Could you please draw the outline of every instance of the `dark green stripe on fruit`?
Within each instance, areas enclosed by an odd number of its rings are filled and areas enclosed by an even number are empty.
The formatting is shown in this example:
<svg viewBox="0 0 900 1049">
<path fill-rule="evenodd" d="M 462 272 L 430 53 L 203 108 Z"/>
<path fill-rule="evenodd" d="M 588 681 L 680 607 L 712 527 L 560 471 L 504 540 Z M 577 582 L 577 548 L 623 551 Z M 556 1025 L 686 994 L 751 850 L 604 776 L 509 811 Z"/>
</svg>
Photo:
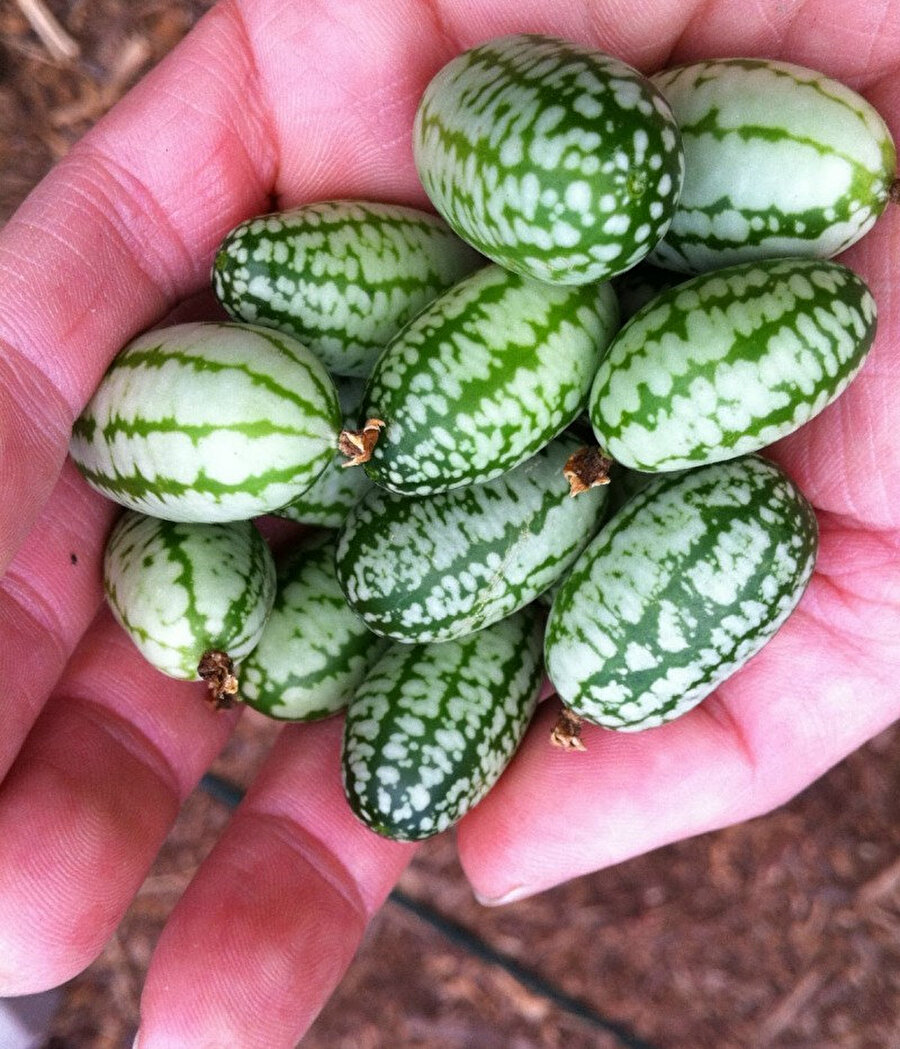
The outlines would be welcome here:
<svg viewBox="0 0 900 1049">
<path fill-rule="evenodd" d="M 435 644 L 392 646 L 373 667 L 355 693 L 347 712 L 342 759 L 345 793 L 354 812 L 372 831 L 397 840 L 422 840 L 449 828 L 487 793 L 514 754 L 532 717 L 542 681 L 541 653 L 543 617 L 531 607 L 463 639 Z"/>
<path fill-rule="evenodd" d="M 528 604 L 562 575 L 598 528 L 605 498 L 604 488 L 597 488 L 571 499 L 563 465 L 580 444 L 573 436 L 562 435 L 521 466 L 492 481 L 429 496 L 405 497 L 375 487 L 353 508 L 340 531 L 336 562 L 339 581 L 349 602 L 373 631 L 406 643 L 447 640 L 469 634 Z"/>
<path fill-rule="evenodd" d="M 631 498 L 605 526 L 580 557 L 555 598 L 546 630 L 545 654 L 548 674 L 562 699 L 578 716 L 609 728 L 631 731 L 657 726 L 690 710 L 761 648 L 795 608 L 812 574 L 817 546 L 817 525 L 811 506 L 792 482 L 774 465 L 753 455 L 656 480 Z"/>
</svg>

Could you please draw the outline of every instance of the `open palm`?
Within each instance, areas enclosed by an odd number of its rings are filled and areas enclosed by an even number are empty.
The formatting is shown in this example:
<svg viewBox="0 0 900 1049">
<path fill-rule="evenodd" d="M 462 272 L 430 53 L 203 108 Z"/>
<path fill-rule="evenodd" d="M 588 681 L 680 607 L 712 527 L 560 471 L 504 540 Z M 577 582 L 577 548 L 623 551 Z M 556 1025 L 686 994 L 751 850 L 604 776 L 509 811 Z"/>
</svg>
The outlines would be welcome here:
<svg viewBox="0 0 900 1049">
<path fill-rule="evenodd" d="M 102 606 L 99 554 L 115 509 L 87 489 L 65 458 L 70 427 L 120 345 L 207 283 L 212 253 L 226 231 L 248 215 L 305 201 L 348 196 L 428 205 L 413 169 L 409 132 L 418 98 L 429 77 L 454 54 L 492 36 L 515 31 L 546 32 L 595 44 L 648 72 L 674 60 L 738 54 L 786 58 L 827 72 L 863 92 L 900 134 L 900 1 L 873 6 L 814 0 L 589 2 L 551 5 L 523 0 L 222 0 L 192 34 L 53 171 L 0 234 L 0 473 L 5 497 L 0 505 L 0 629 L 0 996 L 59 984 L 98 954 L 140 885 L 180 806 L 227 737 L 237 714 L 209 712 L 193 687 L 165 679 L 145 664 Z M 513 899 L 675 839 L 751 817 L 784 801 L 900 715 L 900 303 L 892 294 L 891 261 L 900 257 L 900 216 L 892 212 L 844 259 L 869 282 L 881 310 L 878 340 L 863 371 L 845 395 L 819 418 L 772 451 L 809 496 L 820 514 L 822 542 L 817 575 L 793 618 L 749 665 L 685 719 L 644 734 L 625 736 L 587 728 L 585 754 L 560 753 L 547 744 L 556 701 L 545 704 L 515 761 L 487 799 L 461 822 L 460 859 L 482 899 Z M 354 821 L 339 784 L 340 721 L 285 728 L 254 787 L 171 916 L 150 968 L 142 1008 L 141 1049 L 210 1044 L 275 1049 L 298 1040 L 342 975 L 365 927 L 412 855 L 412 847 L 381 840 Z"/>
</svg>

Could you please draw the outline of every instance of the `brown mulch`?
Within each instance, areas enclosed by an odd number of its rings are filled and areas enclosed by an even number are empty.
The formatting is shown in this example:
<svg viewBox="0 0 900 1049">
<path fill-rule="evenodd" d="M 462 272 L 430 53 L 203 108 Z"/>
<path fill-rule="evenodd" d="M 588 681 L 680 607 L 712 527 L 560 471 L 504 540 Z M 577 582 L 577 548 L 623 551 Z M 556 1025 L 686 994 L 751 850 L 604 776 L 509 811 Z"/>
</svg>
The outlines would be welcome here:
<svg viewBox="0 0 900 1049">
<path fill-rule="evenodd" d="M 0 156 L 4 157 L 0 185 L 0 221 L 4 221 L 50 166 L 62 157 L 76 140 L 145 72 L 177 42 L 205 10 L 212 6 L 212 0 L 8 0 L 0 6 Z M 62 43 L 48 30 L 34 31 L 25 13 L 47 11 L 65 35 Z"/>
<path fill-rule="evenodd" d="M 427 843 L 402 881 L 402 890 L 477 934 L 485 942 L 659 1049 L 899 1049 L 900 1040 L 900 727 L 893 728 L 856 753 L 790 804 L 763 819 L 683 842 L 505 908 L 490 911 L 475 904 L 455 860 L 452 835 Z M 614 1033 L 592 1026 L 542 994 L 525 988 L 502 968 L 448 938 L 408 910 L 389 902 L 374 924 L 343 984 L 302 1043 L 304 1049 L 557 1049 L 616 1049 L 627 1043 Z M 7 0 L 0 9 L 0 216 L 4 221 L 38 179 L 133 82 L 166 52 L 211 4 L 209 0 L 41 0 L 66 35 L 34 31 L 23 13 L 35 4 Z M 154 942 L 172 906 L 229 817 L 226 807 L 201 792 L 189 798 L 145 886 L 101 958 L 68 986 L 47 1049 L 129 1049 L 135 1028 L 140 985 Z M 245 718 L 215 770 L 237 782 L 248 783 L 278 728 L 253 715 Z"/>
</svg>

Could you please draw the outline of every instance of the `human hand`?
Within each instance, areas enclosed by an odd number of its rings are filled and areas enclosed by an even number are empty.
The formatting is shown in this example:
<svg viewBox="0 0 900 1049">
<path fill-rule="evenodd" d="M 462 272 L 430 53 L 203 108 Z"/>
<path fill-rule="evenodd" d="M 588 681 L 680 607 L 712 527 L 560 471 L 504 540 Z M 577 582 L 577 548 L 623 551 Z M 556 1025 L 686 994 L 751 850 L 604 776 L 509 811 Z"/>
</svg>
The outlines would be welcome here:
<svg viewBox="0 0 900 1049">
<path fill-rule="evenodd" d="M 141 882 L 178 808 L 226 738 L 236 715 L 208 712 L 193 688 L 161 677 L 143 663 L 100 606 L 99 556 L 114 509 L 90 493 L 64 461 L 70 426 L 118 347 L 208 280 L 208 265 L 223 233 L 248 215 L 302 201 L 350 196 L 427 205 L 412 164 L 408 135 L 418 97 L 431 74 L 455 53 L 490 36 L 526 28 L 591 42 L 648 71 L 675 60 L 742 52 L 788 58 L 823 70 L 863 90 L 889 121 L 898 111 L 900 53 L 889 54 L 891 33 L 858 24 L 849 49 L 847 5 L 838 28 L 826 24 L 829 5 L 764 4 L 738 18 L 731 4 L 656 3 L 641 9 L 613 0 L 551 12 L 509 3 L 281 3 L 223 0 L 203 24 L 50 175 L 0 236 L 0 335 L 5 345 L 0 415 L 6 500 L 0 511 L 0 552 L 8 568 L 0 592 L 4 626 L 3 669 L 0 811 L 0 995 L 56 984 L 84 967 L 102 947 Z M 897 716 L 900 632 L 890 618 L 898 600 L 898 454 L 892 446 L 891 370 L 900 351 L 892 326 L 888 259 L 897 257 L 900 223 L 891 213 L 846 260 L 868 280 L 880 306 L 880 335 L 864 371 L 840 401 L 776 451 L 820 511 L 822 542 L 818 576 L 796 614 L 746 670 L 683 720 L 636 737 L 586 729 L 587 755 L 558 754 L 546 742 L 556 711 L 547 704 L 506 776 L 458 828 L 461 861 L 482 897 L 520 896 L 674 839 L 749 817 L 780 803 Z M 295 1042 L 339 979 L 366 924 L 413 853 L 411 847 L 384 841 L 357 824 L 346 807 L 338 779 L 340 722 L 285 728 L 257 782 L 170 918 L 148 974 L 142 1009 L 142 1049 L 190 1045 L 287 1046 Z"/>
</svg>

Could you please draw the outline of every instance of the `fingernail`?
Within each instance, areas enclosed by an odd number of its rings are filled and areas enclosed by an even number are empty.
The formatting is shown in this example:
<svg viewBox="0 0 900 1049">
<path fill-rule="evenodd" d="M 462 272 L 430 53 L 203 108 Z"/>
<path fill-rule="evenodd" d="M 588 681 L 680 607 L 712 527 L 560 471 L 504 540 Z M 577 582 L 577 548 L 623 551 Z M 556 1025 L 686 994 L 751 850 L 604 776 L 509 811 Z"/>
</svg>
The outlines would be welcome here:
<svg viewBox="0 0 900 1049">
<path fill-rule="evenodd" d="M 140 1030 L 136 1033 L 132 1047 L 132 1049 L 139 1049 L 140 1037 Z"/>
<path fill-rule="evenodd" d="M 483 895 L 475 891 L 474 895 L 478 903 L 487 907 L 493 907 L 500 906 L 520 900 L 532 895 L 533 891 L 529 886 L 523 885 L 515 885 L 506 892 L 497 896 L 489 896 Z"/>
</svg>

